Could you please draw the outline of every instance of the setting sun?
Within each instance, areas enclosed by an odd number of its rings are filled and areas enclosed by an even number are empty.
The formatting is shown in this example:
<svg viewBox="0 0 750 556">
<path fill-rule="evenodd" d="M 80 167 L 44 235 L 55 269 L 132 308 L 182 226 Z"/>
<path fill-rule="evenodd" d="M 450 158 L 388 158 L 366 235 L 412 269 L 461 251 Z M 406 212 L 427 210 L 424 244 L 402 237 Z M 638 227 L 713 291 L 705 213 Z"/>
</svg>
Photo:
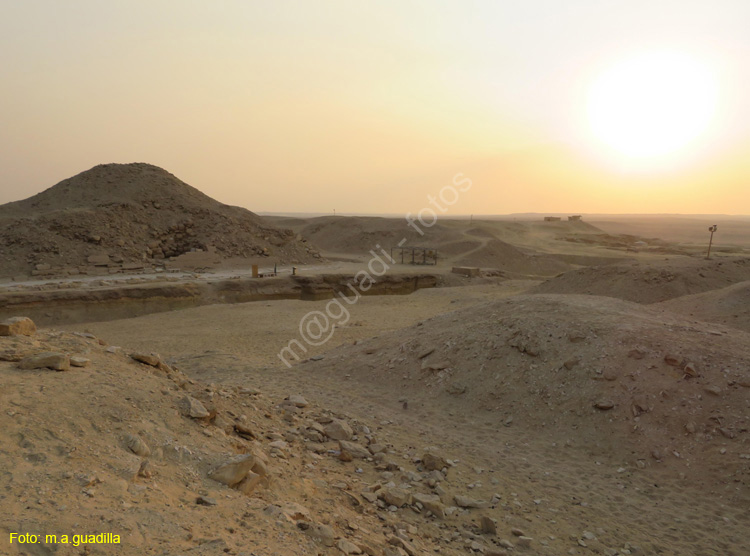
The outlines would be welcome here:
<svg viewBox="0 0 750 556">
<path fill-rule="evenodd" d="M 597 140 L 620 155 L 632 159 L 651 160 L 675 153 L 701 137 L 710 125 L 716 111 L 718 89 L 716 77 L 699 62 L 683 54 L 668 52 L 653 52 L 638 55 L 617 63 L 601 74 L 590 88 L 587 102 L 589 123 Z"/>
</svg>

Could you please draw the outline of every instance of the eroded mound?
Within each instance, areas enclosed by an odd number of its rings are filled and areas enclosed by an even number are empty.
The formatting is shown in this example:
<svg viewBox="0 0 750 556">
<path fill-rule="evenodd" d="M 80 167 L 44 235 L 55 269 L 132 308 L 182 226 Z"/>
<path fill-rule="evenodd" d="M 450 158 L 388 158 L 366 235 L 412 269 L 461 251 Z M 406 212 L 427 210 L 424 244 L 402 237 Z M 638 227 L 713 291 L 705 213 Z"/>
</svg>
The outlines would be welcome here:
<svg viewBox="0 0 750 556">
<path fill-rule="evenodd" d="M 514 241 L 528 239 L 531 233 L 529 226 L 506 223 L 477 225 L 467 228 L 465 222 L 455 221 L 440 221 L 427 227 L 415 219 L 410 226 L 405 219 L 394 219 L 367 217 L 324 217 L 311 219 L 304 227 L 299 220 L 285 219 L 289 226 L 294 225 L 302 235 L 327 252 L 339 254 L 362 255 L 379 246 L 389 249 L 402 243 L 408 246 L 419 246 L 438 250 L 439 261 L 457 265 L 497 269 L 518 276 L 552 276 L 573 268 L 569 264 L 550 255 L 539 253 L 531 247 L 519 248 L 498 237 L 505 236 Z M 393 250 L 397 263 L 401 262 L 399 250 Z M 405 253 L 405 262 L 410 262 L 410 253 Z"/>
<path fill-rule="evenodd" d="M 720 289 L 673 299 L 654 306 L 709 322 L 720 323 L 730 327 L 750 332 L 750 281 L 745 281 Z"/>
<path fill-rule="evenodd" d="M 552 276 L 569 270 L 571 265 L 545 254 L 528 254 L 509 244 L 497 239 L 491 239 L 475 250 L 459 259 L 458 264 L 465 266 L 475 266 L 496 268 L 510 273 L 531 276 Z"/>
<path fill-rule="evenodd" d="M 439 316 L 406 330 L 335 350 L 324 361 L 304 363 L 302 371 L 353 373 L 360 379 L 390 384 L 412 402 L 467 416 L 480 411 L 495 414 L 498 426 L 520 427 L 532 434 L 550 434 L 557 442 L 628 461 L 629 467 L 646 469 L 662 463 L 674 466 L 700 483 L 747 484 L 750 443 L 747 398 L 750 385 L 750 337 L 746 333 L 708 324 L 688 324 L 677 315 L 610 298 L 575 295 L 524 295 Z"/>
<path fill-rule="evenodd" d="M 133 269 L 191 252 L 213 252 L 221 258 L 241 257 L 261 259 L 271 257 L 274 262 L 308 262 L 316 259 L 317 253 L 291 231 L 277 228 L 246 209 L 225 205 L 209 197 L 162 169 L 148 163 L 100 165 L 68 179 L 30 198 L 0 206 L 0 242 L 4 276 L 32 272 L 37 275 L 79 274 L 105 274 L 123 267 Z"/>
<path fill-rule="evenodd" d="M 732 258 L 709 260 L 694 258 L 676 258 L 655 262 L 628 261 L 609 265 L 588 267 L 568 272 L 551 279 L 534 288 L 532 293 L 583 294 L 612 297 L 645 304 L 655 303 L 683 296 L 721 288 L 750 278 L 750 258 Z"/>
</svg>

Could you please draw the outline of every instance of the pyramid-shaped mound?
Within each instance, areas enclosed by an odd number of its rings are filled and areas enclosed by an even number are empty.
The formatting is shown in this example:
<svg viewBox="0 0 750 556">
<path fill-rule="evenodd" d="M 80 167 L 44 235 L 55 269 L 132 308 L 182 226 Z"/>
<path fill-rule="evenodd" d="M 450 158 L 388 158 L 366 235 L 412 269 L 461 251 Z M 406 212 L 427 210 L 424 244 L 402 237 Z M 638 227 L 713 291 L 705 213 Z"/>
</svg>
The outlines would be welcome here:
<svg viewBox="0 0 750 556">
<path fill-rule="evenodd" d="M 220 258 L 265 258 L 277 263 L 312 262 L 318 254 L 291 231 L 277 228 L 249 210 L 220 203 L 180 180 L 166 170 L 144 163 L 103 164 L 65 180 L 30 198 L 0 206 L 0 249 L 4 262 L 3 275 L 33 272 L 44 274 L 86 273 L 92 264 L 117 269 L 117 265 L 150 265 L 190 252 L 213 252 Z"/>
</svg>

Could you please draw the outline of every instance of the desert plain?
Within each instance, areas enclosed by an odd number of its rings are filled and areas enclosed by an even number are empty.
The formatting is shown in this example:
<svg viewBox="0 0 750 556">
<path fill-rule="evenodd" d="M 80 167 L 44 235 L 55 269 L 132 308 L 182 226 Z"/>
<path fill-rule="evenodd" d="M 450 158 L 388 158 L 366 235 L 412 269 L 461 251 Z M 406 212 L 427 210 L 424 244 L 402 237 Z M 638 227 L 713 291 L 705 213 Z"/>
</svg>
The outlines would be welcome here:
<svg viewBox="0 0 750 556">
<path fill-rule="evenodd" d="M 146 164 L 106 164 L 79 174 L 30 199 L 0 206 L 0 450 L 0 553 L 12 555 L 208 555 L 267 556 L 280 554 L 402 556 L 434 554 L 625 555 L 744 555 L 750 552 L 750 221 L 743 217 L 586 215 L 579 220 L 544 221 L 545 214 L 446 217 L 417 231 L 404 217 L 260 215 L 216 202 L 160 168 Z M 422 265 L 389 257 L 400 243 L 436 255 L 436 264 Z M 118 534 L 118 544 L 63 542 L 63 535 Z M 9 542 L 11 533 L 39 535 L 39 543 Z M 708 226 L 719 225 L 707 260 Z"/>
</svg>

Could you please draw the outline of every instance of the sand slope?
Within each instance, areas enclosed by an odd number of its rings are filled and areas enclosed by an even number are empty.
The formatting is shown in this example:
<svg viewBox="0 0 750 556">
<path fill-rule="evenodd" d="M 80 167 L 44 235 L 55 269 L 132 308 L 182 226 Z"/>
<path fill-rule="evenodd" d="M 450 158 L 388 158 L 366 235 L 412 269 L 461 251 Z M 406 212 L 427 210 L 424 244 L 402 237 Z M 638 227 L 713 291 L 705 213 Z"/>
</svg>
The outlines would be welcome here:
<svg viewBox="0 0 750 556">
<path fill-rule="evenodd" d="M 606 296 L 642 303 L 655 303 L 682 296 L 708 291 L 746 280 L 750 277 L 750 258 L 727 258 L 707 260 L 700 258 L 691 258 L 683 257 L 645 262 L 635 261 L 624 262 L 602 266 L 595 266 L 578 269 L 561 275 L 544 282 L 534 289 L 534 293 L 570 293 Z"/>
<path fill-rule="evenodd" d="M 713 483 L 743 485 L 741 497 L 748 497 L 747 462 L 740 458 L 750 447 L 750 421 L 746 406 L 750 383 L 747 362 L 750 358 L 750 336 L 743 332 L 700 323 L 686 324 L 680 316 L 614 299 L 590 296 L 524 295 L 435 317 L 417 326 L 337 350 L 322 362 L 308 362 L 301 366 L 302 372 L 350 374 L 362 381 L 385 381 L 404 397 L 461 412 L 490 412 L 498 424 L 511 423 L 528 431 L 546 432 L 593 453 L 616 454 L 634 468 L 653 466 L 662 461 L 713 489 Z M 727 447 L 726 455 L 718 454 L 721 446 Z"/>
<path fill-rule="evenodd" d="M 679 313 L 705 321 L 719 323 L 745 331 L 750 332 L 750 280 L 719 289 L 677 298 L 654 305 L 654 307 L 663 308 L 673 312 Z"/>
</svg>

